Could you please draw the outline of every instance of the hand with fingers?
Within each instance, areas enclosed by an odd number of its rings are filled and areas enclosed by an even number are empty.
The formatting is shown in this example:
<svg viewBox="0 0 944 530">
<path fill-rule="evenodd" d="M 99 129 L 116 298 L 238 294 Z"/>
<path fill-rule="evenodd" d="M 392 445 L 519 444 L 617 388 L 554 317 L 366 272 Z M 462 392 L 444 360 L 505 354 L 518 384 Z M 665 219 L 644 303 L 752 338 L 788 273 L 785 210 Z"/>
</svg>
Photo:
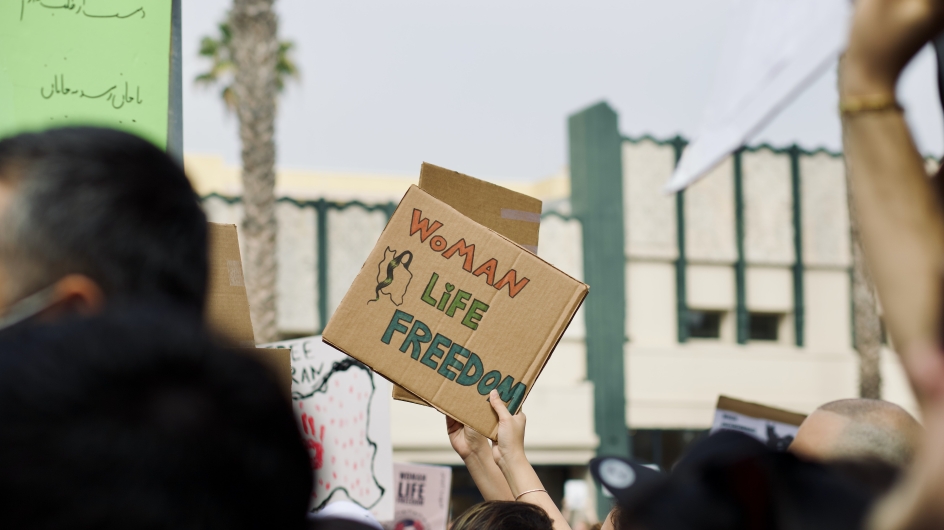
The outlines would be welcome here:
<svg viewBox="0 0 944 530">
<path fill-rule="evenodd" d="M 485 455 L 489 454 L 491 450 L 491 446 L 487 438 L 460 422 L 452 418 L 447 416 L 447 431 L 452 447 L 456 452 L 464 461 L 474 454 L 481 455 Z"/>
<path fill-rule="evenodd" d="M 524 449 L 524 440 L 526 424 L 526 415 L 520 411 L 513 416 L 501 400 L 497 391 L 493 389 L 489 396 L 489 402 L 498 417 L 498 430 L 497 441 L 492 447 L 492 453 L 496 463 L 501 467 L 512 464 L 516 461 L 526 460 Z"/>
<path fill-rule="evenodd" d="M 843 67 L 844 90 L 870 95 L 874 93 L 893 93 L 900 73 L 921 47 L 940 32 L 944 18 L 944 3 L 939 0 L 856 0 L 853 25 Z"/>
<path fill-rule="evenodd" d="M 514 500 L 513 495 L 502 473 L 496 464 L 491 453 L 491 445 L 489 439 L 459 421 L 447 416 L 446 421 L 447 431 L 452 447 L 464 462 L 481 494 L 485 500 Z"/>
<path fill-rule="evenodd" d="M 570 526 L 542 484 L 539 478 L 527 459 L 524 448 L 526 418 L 523 412 L 512 415 L 502 401 L 497 391 L 493 389 L 489 395 L 489 402 L 498 418 L 497 440 L 492 446 L 492 457 L 504 476 L 515 500 L 540 506 L 552 520 L 555 530 L 570 530 Z"/>
</svg>

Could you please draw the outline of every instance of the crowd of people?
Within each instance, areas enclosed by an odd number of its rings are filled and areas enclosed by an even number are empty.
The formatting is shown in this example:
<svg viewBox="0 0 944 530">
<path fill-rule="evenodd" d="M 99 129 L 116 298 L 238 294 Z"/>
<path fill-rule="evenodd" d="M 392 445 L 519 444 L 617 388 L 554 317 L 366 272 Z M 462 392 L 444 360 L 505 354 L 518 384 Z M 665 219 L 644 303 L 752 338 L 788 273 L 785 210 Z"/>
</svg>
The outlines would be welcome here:
<svg viewBox="0 0 944 530">
<path fill-rule="evenodd" d="M 376 529 L 375 521 L 339 516 L 310 517 L 312 466 L 291 407 L 274 375 L 262 363 L 205 330 L 203 317 L 207 288 L 207 220 L 182 167 L 150 143 L 122 132 L 95 128 L 67 128 L 0 139 L 0 527 L 40 529 Z M 670 470 L 655 470 L 624 455 L 600 456 L 589 463 L 593 477 L 614 499 L 613 509 L 599 527 L 610 530 L 735 529 L 828 529 L 913 530 L 944 527 L 944 182 L 928 178 L 895 95 L 899 73 L 922 46 L 944 30 L 944 3 L 939 0 L 857 0 L 849 47 L 841 63 L 840 94 L 846 160 L 867 263 L 882 302 L 886 322 L 921 408 L 923 425 L 898 406 L 877 400 L 851 399 L 824 404 L 805 419 L 788 451 L 777 451 L 741 433 L 721 432 L 694 444 Z M 561 530 L 571 528 L 526 458 L 524 447 L 526 415 L 509 413 L 494 390 L 489 398 L 499 423 L 496 442 L 447 416 L 445 431 L 485 500 L 452 521 L 452 530 Z"/>
</svg>

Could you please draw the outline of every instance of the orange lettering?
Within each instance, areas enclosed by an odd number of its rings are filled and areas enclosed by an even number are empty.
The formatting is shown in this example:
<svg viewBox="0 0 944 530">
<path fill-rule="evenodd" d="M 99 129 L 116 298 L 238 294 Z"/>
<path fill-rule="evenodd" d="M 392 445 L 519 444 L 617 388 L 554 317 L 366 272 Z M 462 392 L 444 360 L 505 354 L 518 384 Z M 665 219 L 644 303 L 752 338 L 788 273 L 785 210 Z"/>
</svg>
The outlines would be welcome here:
<svg viewBox="0 0 944 530">
<path fill-rule="evenodd" d="M 505 276 L 497 282 L 494 286 L 496 289 L 500 290 L 507 284 L 509 288 L 510 297 L 514 298 L 530 281 L 528 278 L 524 278 L 520 281 L 516 281 L 516 271 L 512 269 L 507 272 Z"/>
<path fill-rule="evenodd" d="M 467 272 L 472 272 L 475 245 L 466 245 L 465 239 L 461 239 L 441 255 L 448 259 L 457 253 L 465 258 L 463 267 Z"/>
<path fill-rule="evenodd" d="M 498 264 L 496 259 L 492 258 L 486 262 L 474 271 L 472 275 L 479 276 L 486 273 L 487 278 L 487 282 L 490 286 L 494 284 L 495 278 L 495 274 Z"/>
<path fill-rule="evenodd" d="M 418 209 L 414 209 L 410 231 L 410 237 L 420 231 L 420 236 L 421 242 L 425 242 L 427 238 L 444 225 L 440 221 L 434 221 L 431 227 L 427 218 L 422 218 L 421 220 L 422 212 Z"/>
</svg>

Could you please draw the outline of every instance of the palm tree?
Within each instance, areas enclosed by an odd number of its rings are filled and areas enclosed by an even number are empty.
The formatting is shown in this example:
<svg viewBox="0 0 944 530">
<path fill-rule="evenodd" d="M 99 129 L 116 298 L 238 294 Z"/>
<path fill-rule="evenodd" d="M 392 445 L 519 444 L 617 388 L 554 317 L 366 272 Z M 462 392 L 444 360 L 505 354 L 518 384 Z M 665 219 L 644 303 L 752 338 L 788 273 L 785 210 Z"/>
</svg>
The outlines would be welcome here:
<svg viewBox="0 0 944 530">
<path fill-rule="evenodd" d="M 206 36 L 201 40 L 199 55 L 211 61 L 210 69 L 194 78 L 197 84 L 210 87 L 220 85 L 220 97 L 229 111 L 236 111 L 236 102 L 232 84 L 235 67 L 233 62 L 231 46 L 232 40 L 232 30 L 228 18 L 217 25 L 219 33 L 216 37 Z M 277 72 L 276 82 L 279 93 L 283 92 L 288 80 L 300 78 L 300 72 L 291 55 L 295 47 L 294 43 L 290 41 L 280 41 L 276 68 Z"/>
<path fill-rule="evenodd" d="M 288 56 L 294 45 L 278 41 L 278 21 L 273 9 L 274 0 L 235 0 L 227 20 L 219 26 L 219 38 L 203 38 L 199 54 L 212 60 L 211 70 L 197 77 L 197 84 L 223 84 L 221 93 L 224 103 L 238 115 L 241 145 L 244 216 L 242 223 L 242 234 L 246 250 L 245 263 L 247 286 L 255 335 L 258 342 L 278 341 L 277 320 L 277 276 L 276 245 L 277 225 L 275 209 L 275 121 L 277 97 L 288 77 L 297 77 L 298 71 Z"/>
</svg>

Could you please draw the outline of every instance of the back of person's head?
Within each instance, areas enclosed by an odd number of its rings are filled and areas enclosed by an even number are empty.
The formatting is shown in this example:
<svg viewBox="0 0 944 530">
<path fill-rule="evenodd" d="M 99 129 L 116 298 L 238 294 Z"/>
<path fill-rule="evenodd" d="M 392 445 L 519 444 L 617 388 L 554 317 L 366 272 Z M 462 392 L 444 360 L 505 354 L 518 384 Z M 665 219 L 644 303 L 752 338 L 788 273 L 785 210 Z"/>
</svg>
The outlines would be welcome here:
<svg viewBox="0 0 944 530">
<path fill-rule="evenodd" d="M 202 314 L 208 276 L 206 219 L 195 193 L 182 168 L 165 153 L 143 139 L 115 130 L 83 127 L 24 134 L 0 140 L 0 269 L 6 281 L 1 284 L 0 303 L 11 303 L 51 285 L 67 274 L 82 274 L 96 283 L 108 300 L 127 297 L 163 299 Z"/>
<path fill-rule="evenodd" d="M 721 431 L 696 443 L 669 474 L 653 479 L 636 474 L 627 487 L 611 489 L 619 504 L 610 518 L 616 530 L 850 530 L 862 528 L 870 506 L 878 497 L 874 490 L 857 482 L 855 473 L 804 460 L 791 453 L 772 450 L 752 437 L 735 431 Z M 632 476 L 611 471 L 613 477 Z"/>
<path fill-rule="evenodd" d="M 536 505 L 510 501 L 486 501 L 471 507 L 454 522 L 451 530 L 553 530 L 553 525 L 552 521 L 545 511 Z"/>
<path fill-rule="evenodd" d="M 876 459 L 901 467 L 909 466 L 916 454 L 923 429 L 911 415 L 899 406 L 885 401 L 868 399 L 846 399 L 825 404 L 812 413 L 802 424 L 789 450 L 802 456 L 822 461 Z"/>
<path fill-rule="evenodd" d="M 36 324 L 0 335 L 0 528 L 99 530 L 165 530 L 189 528 L 231 530 L 305 528 L 313 477 L 308 454 L 298 431 L 292 407 L 273 373 L 244 352 L 219 347 L 190 320 L 181 320 L 166 312 L 126 307 L 89 318 L 69 317 L 54 323 Z"/>
</svg>

